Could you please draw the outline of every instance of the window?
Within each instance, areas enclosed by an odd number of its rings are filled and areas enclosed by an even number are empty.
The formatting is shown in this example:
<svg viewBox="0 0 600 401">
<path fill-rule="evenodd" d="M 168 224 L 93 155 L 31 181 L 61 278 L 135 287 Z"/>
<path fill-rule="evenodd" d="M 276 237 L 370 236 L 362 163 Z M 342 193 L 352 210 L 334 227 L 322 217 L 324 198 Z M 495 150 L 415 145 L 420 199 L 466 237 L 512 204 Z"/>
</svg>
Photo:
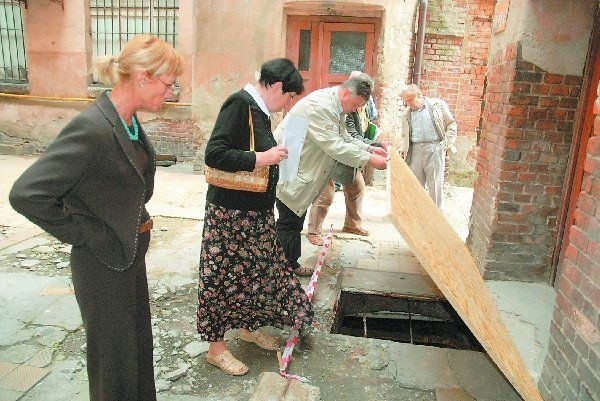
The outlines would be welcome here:
<svg viewBox="0 0 600 401">
<path fill-rule="evenodd" d="M 4 84 L 14 84 L 27 83 L 27 68 L 23 29 L 23 22 L 21 5 L 18 1 L 8 0 L 0 0 L 0 82 Z"/>
<path fill-rule="evenodd" d="M 92 47 L 93 57 L 105 55 L 118 55 L 123 44 L 137 34 L 148 33 L 158 36 L 175 47 L 178 29 L 178 18 L 179 0 L 91 0 L 90 4 Z"/>
<path fill-rule="evenodd" d="M 329 74 L 348 74 L 353 71 L 364 71 L 365 67 L 365 51 L 367 40 L 367 32 L 337 32 L 333 31 L 331 35 L 330 48 L 330 53 Z"/>
</svg>

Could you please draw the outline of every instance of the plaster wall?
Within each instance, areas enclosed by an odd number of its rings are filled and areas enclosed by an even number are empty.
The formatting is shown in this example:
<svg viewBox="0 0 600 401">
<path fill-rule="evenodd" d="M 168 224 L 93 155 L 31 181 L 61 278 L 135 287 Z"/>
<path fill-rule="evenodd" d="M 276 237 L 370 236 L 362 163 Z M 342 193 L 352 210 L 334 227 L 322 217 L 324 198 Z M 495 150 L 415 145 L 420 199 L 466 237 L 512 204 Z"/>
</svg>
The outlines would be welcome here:
<svg viewBox="0 0 600 401">
<path fill-rule="evenodd" d="M 26 55 L 28 66 L 28 74 L 30 94 L 45 96 L 78 97 L 87 97 L 87 88 L 89 68 L 89 57 L 86 51 L 86 42 L 89 38 L 85 21 L 81 16 L 87 14 L 89 5 L 87 1 L 66 2 L 64 10 L 57 3 L 49 2 L 36 2 L 35 6 L 31 5 L 24 12 L 24 23 Z"/>
<path fill-rule="evenodd" d="M 381 36 L 377 39 L 379 47 L 376 57 L 377 73 L 374 77 L 378 88 L 378 105 L 381 116 L 379 122 L 386 136 L 393 140 L 399 131 L 398 119 L 401 101 L 398 95 L 400 87 L 406 82 L 409 69 L 409 53 L 408 44 L 412 41 L 417 0 L 408 0 L 400 2 L 394 0 L 362 1 L 310 1 L 254 0 L 251 7 L 241 7 L 238 0 L 209 0 L 197 3 L 194 17 L 196 38 L 193 68 L 192 115 L 201 128 L 201 134 L 206 138 L 223 101 L 232 93 L 242 88 L 245 83 L 254 81 L 256 72 L 262 63 L 270 58 L 286 56 L 286 24 L 288 15 L 330 15 L 362 17 L 369 16 L 382 18 Z"/>
<path fill-rule="evenodd" d="M 594 13 L 599 0 L 581 0 L 575 1 L 553 0 L 511 0 L 505 31 L 491 35 L 489 63 L 497 51 L 502 51 L 510 43 L 520 42 L 523 60 L 529 62 L 550 73 L 567 75 L 582 76 L 589 42 L 594 20 Z"/>
</svg>

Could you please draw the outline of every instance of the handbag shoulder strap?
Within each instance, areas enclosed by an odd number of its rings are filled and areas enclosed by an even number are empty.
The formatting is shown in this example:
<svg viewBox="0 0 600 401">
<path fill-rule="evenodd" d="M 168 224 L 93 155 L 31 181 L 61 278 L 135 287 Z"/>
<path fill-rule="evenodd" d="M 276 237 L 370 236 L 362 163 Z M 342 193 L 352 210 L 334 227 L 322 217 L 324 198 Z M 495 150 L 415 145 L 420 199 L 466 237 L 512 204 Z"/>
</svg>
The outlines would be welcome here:
<svg viewBox="0 0 600 401">
<path fill-rule="evenodd" d="M 249 117 L 250 137 L 250 151 L 254 151 L 255 146 L 254 139 L 253 119 L 252 117 L 251 108 L 249 104 L 248 108 L 249 112 Z"/>
</svg>

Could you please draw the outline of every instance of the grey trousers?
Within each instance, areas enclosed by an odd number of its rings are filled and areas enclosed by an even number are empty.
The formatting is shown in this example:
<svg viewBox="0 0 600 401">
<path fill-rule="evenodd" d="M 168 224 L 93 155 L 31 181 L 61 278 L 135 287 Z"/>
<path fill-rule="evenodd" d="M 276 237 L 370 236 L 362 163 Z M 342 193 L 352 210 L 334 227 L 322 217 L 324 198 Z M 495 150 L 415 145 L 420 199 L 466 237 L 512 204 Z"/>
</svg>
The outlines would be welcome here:
<svg viewBox="0 0 600 401">
<path fill-rule="evenodd" d="M 427 143 L 411 143 L 409 167 L 418 180 L 428 191 L 431 198 L 439 209 L 442 207 L 443 197 L 444 172 L 445 166 L 445 152 L 442 143 L 429 142 Z"/>
<path fill-rule="evenodd" d="M 357 171 L 355 179 L 353 183 L 348 185 L 343 185 L 343 190 L 346 208 L 344 227 L 353 229 L 361 227 L 362 217 L 362 201 L 364 196 L 365 184 L 363 176 L 361 172 Z M 334 181 L 330 180 L 321 193 L 313 203 L 309 211 L 307 231 L 308 234 L 321 234 L 322 224 L 333 201 L 335 190 Z"/>
</svg>

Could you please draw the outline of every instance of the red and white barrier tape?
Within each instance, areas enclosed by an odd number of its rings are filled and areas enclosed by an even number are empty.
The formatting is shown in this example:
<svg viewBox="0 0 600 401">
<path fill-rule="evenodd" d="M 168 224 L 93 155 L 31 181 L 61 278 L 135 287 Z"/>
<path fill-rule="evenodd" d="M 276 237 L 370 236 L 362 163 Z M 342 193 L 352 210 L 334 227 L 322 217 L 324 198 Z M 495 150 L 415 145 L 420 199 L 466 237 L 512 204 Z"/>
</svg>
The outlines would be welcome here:
<svg viewBox="0 0 600 401">
<path fill-rule="evenodd" d="M 333 234 L 333 225 L 331 225 L 330 229 L 325 239 L 319 254 L 315 268 L 310 280 L 305 291 L 309 300 L 312 301 L 316 285 L 327 254 L 331 246 Z M 281 358 L 280 367 L 280 375 L 286 378 L 298 380 L 306 383 L 309 380 L 300 376 L 289 374 L 286 371 L 289 364 L 292 358 L 292 354 L 294 347 L 298 341 L 299 329 L 298 325 L 295 325 L 292 329 Z"/>
</svg>

